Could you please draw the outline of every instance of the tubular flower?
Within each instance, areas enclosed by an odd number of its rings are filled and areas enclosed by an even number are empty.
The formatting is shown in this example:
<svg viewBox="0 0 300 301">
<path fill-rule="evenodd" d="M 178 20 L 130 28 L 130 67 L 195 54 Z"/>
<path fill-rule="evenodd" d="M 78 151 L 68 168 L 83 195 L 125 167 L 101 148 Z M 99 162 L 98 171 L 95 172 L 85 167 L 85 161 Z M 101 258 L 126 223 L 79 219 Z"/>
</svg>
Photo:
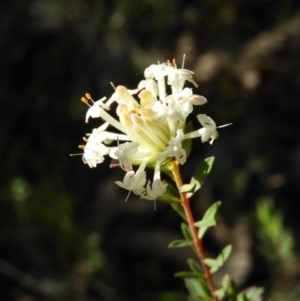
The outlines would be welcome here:
<svg viewBox="0 0 300 301">
<path fill-rule="evenodd" d="M 189 81 L 197 88 L 192 71 L 183 68 L 178 68 L 175 61 L 168 63 L 154 64 L 145 69 L 144 75 L 145 79 L 141 80 L 136 89 L 130 90 L 123 86 L 117 86 L 114 92 L 110 98 L 104 97 L 95 102 L 88 92 L 80 100 L 89 106 L 85 119 L 87 123 L 90 118 L 101 118 L 104 122 L 99 128 L 95 129 L 84 140 L 87 144 L 78 146 L 83 150 L 83 161 L 92 167 L 103 162 L 105 156 L 109 156 L 114 162 L 111 166 L 120 166 L 126 173 L 122 182 L 117 180 L 117 185 L 146 199 L 155 200 L 164 194 L 167 186 L 161 179 L 160 168 L 170 161 L 175 160 L 182 164 L 186 162 L 187 156 L 186 151 L 183 147 L 183 140 L 201 137 L 202 142 L 213 142 L 218 136 L 215 122 L 209 117 L 203 114 L 196 116 L 203 128 L 189 133 L 184 133 L 187 118 L 193 111 L 193 105 L 202 105 L 207 102 L 206 98 L 193 93 L 192 89 L 183 86 Z M 149 166 L 155 166 L 153 182 L 147 182 L 145 168 Z M 116 118 L 108 113 L 115 108 Z M 133 170 L 138 166 L 137 171 Z"/>
</svg>

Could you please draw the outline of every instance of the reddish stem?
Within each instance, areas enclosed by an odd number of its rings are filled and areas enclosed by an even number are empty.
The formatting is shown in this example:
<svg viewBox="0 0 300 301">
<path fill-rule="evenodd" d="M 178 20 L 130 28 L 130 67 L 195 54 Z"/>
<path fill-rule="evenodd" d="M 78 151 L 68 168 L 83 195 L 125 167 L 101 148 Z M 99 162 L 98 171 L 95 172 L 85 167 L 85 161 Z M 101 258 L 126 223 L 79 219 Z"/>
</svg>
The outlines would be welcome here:
<svg viewBox="0 0 300 301">
<path fill-rule="evenodd" d="M 209 268 L 204 261 L 206 257 L 204 251 L 202 241 L 198 236 L 197 230 L 193 223 L 195 223 L 192 211 L 190 205 L 190 201 L 185 192 L 181 194 L 181 205 L 183 206 L 187 219 L 188 225 L 191 231 L 193 237 L 195 248 L 201 264 L 203 268 L 205 277 L 207 280 L 208 284 L 213 300 L 214 301 L 219 301 L 219 299 L 213 294 L 216 289 L 213 280 L 212 275 Z M 173 161 L 172 166 L 172 170 L 178 190 L 183 186 L 181 175 L 179 170 L 179 166 L 177 161 Z"/>
</svg>

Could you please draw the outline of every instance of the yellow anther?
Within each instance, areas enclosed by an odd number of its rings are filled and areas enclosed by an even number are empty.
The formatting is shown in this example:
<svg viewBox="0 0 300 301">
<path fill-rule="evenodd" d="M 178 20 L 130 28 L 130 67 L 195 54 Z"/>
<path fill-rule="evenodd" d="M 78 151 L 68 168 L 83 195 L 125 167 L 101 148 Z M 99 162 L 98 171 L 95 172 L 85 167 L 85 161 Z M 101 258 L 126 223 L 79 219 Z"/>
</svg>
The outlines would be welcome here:
<svg viewBox="0 0 300 301">
<path fill-rule="evenodd" d="M 87 99 L 84 97 L 82 97 L 81 100 L 82 102 L 87 103 L 88 103 L 88 99 Z"/>
<path fill-rule="evenodd" d="M 80 149 L 84 149 L 85 147 L 85 145 L 80 145 L 78 146 Z"/>
<path fill-rule="evenodd" d="M 92 99 L 91 94 L 89 93 L 85 93 L 85 97 L 90 100 Z"/>
<path fill-rule="evenodd" d="M 85 137 L 83 137 L 83 141 L 88 142 L 88 139 Z"/>
</svg>

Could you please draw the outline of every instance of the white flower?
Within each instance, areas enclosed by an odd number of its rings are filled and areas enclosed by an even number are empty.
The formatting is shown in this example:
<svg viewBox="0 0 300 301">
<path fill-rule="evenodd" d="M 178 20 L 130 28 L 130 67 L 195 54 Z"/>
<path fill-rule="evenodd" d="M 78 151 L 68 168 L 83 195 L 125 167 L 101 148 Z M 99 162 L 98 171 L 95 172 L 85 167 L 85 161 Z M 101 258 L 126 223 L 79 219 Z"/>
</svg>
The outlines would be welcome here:
<svg viewBox="0 0 300 301">
<path fill-rule="evenodd" d="M 196 116 L 198 120 L 204 128 L 200 129 L 201 137 L 202 142 L 206 142 L 210 140 L 210 142 L 208 143 L 212 144 L 214 140 L 218 138 L 219 136 L 219 134 L 217 130 L 216 129 L 216 123 L 208 116 L 204 114 L 200 114 Z"/>
<path fill-rule="evenodd" d="M 87 112 L 85 121 L 87 124 L 89 117 L 96 118 L 100 117 L 101 115 L 101 110 L 100 108 L 104 106 L 103 101 L 106 100 L 106 97 L 104 97 L 97 101 L 93 101 L 90 94 L 88 93 L 87 93 L 84 95 L 86 96 L 81 98 L 81 101 L 87 104 L 90 108 Z M 90 100 L 91 101 L 93 105 L 91 105 L 87 102 Z"/>
<path fill-rule="evenodd" d="M 191 71 L 186 69 L 177 69 L 177 67 L 175 61 L 174 61 L 172 66 L 169 62 L 169 66 L 167 68 L 167 73 L 168 75 L 167 82 L 170 86 L 171 85 L 173 95 L 174 94 L 179 93 L 182 91 L 184 84 L 186 80 L 189 81 L 194 84 L 195 87 L 198 87 L 197 83 L 193 80 L 193 76 L 194 72 Z"/>
<path fill-rule="evenodd" d="M 184 137 L 183 129 L 179 129 L 178 131 L 177 129 L 177 133 L 176 137 L 172 137 L 169 142 L 167 146 L 167 148 L 164 152 L 157 154 L 157 159 L 159 160 L 163 160 L 168 157 L 175 157 L 175 158 L 180 164 L 184 164 L 186 161 L 186 153 L 184 149 L 182 147 L 182 141 Z"/>
<path fill-rule="evenodd" d="M 145 190 L 144 186 L 146 183 L 146 175 L 145 171 L 138 171 L 135 173 L 134 171 L 130 171 L 128 172 L 127 172 L 123 180 L 123 182 L 119 181 L 114 182 L 117 184 L 117 185 L 138 195 L 142 195 L 142 194 Z"/>
<path fill-rule="evenodd" d="M 184 135 L 184 139 L 187 139 L 201 137 L 201 141 L 204 143 L 210 140 L 209 144 L 212 144 L 214 140 L 218 138 L 219 134 L 217 130 L 215 129 L 217 128 L 215 122 L 208 116 L 204 114 L 201 114 L 197 115 L 197 118 L 200 123 L 204 127 L 200 129 Z"/>
<path fill-rule="evenodd" d="M 132 169 L 132 163 L 130 159 L 130 157 L 136 153 L 140 144 L 137 142 L 127 142 L 123 144 L 122 144 L 117 147 L 114 147 L 110 152 L 110 156 L 114 159 L 118 159 L 120 164 L 121 168 L 126 171 L 131 171 Z"/>
<path fill-rule="evenodd" d="M 167 103 L 163 103 L 159 101 L 155 102 L 152 106 L 152 110 L 156 113 L 153 118 L 157 121 L 163 121 L 168 117 L 174 120 L 175 121 L 180 121 L 184 122 L 185 118 L 185 117 L 181 111 L 176 108 L 176 103 L 172 96 L 167 98 Z"/>
<path fill-rule="evenodd" d="M 166 188 L 168 185 L 167 183 L 163 183 L 160 179 L 155 179 L 152 184 L 152 188 L 151 185 L 151 181 L 149 180 L 146 187 L 146 195 L 145 195 L 141 197 L 147 199 L 151 200 L 155 200 L 159 197 L 165 194 Z"/>
<path fill-rule="evenodd" d="M 157 161 L 155 167 L 154 175 L 153 179 L 152 188 L 150 184 L 151 182 L 152 181 L 148 181 L 148 183 L 146 187 L 146 194 L 141 196 L 141 198 L 142 198 L 155 201 L 156 199 L 164 194 L 165 194 L 166 188 L 168 185 L 167 183 L 163 183 L 160 178 L 160 161 Z"/>
<path fill-rule="evenodd" d="M 202 105 L 206 103 L 207 103 L 207 99 L 205 97 L 198 95 L 193 94 L 192 89 L 188 88 L 184 88 L 181 93 L 176 94 L 174 97 L 177 103 L 181 105 L 182 112 L 185 117 L 187 117 L 193 110 L 193 105 Z"/>
<path fill-rule="evenodd" d="M 89 165 L 89 167 L 96 167 L 96 165 L 103 162 L 104 160 L 104 155 L 108 154 L 108 149 L 102 142 L 97 140 L 97 136 L 96 136 L 92 134 L 88 139 L 84 138 L 84 140 L 88 143 L 84 146 L 82 145 L 78 146 L 84 150 L 83 157 L 83 162 Z"/>
<path fill-rule="evenodd" d="M 150 91 L 152 95 L 156 98 L 159 95 L 158 86 L 157 82 L 153 79 L 146 79 L 141 81 L 138 86 L 138 90 L 140 90 L 144 89 Z"/>
</svg>

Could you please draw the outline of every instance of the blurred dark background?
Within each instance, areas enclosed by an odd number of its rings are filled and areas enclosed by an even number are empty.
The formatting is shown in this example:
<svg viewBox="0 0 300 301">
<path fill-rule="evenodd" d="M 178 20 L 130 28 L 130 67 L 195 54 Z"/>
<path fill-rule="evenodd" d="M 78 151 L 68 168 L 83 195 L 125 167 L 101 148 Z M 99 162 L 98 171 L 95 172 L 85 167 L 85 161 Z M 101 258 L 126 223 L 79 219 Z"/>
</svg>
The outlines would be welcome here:
<svg viewBox="0 0 300 301">
<path fill-rule="evenodd" d="M 232 243 L 235 251 L 225 270 L 231 274 L 241 289 L 250 285 L 266 286 L 266 296 L 273 296 L 272 301 L 281 300 L 282 288 L 265 256 L 268 251 L 258 249 L 261 243 L 257 234 L 255 211 L 257 202 L 266 197 L 272 198 L 294 240 L 294 252 L 299 251 L 300 181 L 300 117 L 300 1 L 256 0 L 251 1 L 233 0 L 226 1 L 216 0 L 140 0 L 71 0 L 13 0 L 1 4 L 0 45 L 1 149 L 0 224 L 0 300 L 31 301 L 46 300 L 111 301 L 144 300 L 177 301 L 186 300 L 187 292 L 181 279 L 173 278 L 176 271 L 187 269 L 186 259 L 194 255 L 187 250 L 170 250 L 166 247 L 172 240 L 181 238 L 179 216 L 166 204 L 159 203 L 155 212 L 152 203 L 131 196 L 125 204 L 126 193 L 113 183 L 123 178 L 123 171 L 109 168 L 109 159 L 95 169 L 90 169 L 82 163 L 81 157 L 69 157 L 70 153 L 79 153 L 77 145 L 82 143 L 81 137 L 100 124 L 100 120 L 93 120 L 87 125 L 84 120 L 87 107 L 79 101 L 84 92 L 91 92 L 95 99 L 111 95 L 113 91 L 110 82 L 133 89 L 143 77 L 143 71 L 150 64 L 175 58 L 180 66 L 183 54 L 186 54 L 185 67 L 194 71 L 199 88 L 193 91 L 208 98 L 208 104 L 195 109 L 195 114 L 204 113 L 212 117 L 218 125 L 233 122 L 233 126 L 220 130 L 220 137 L 212 146 L 195 141 L 190 159 L 183 169 L 183 174 L 187 181 L 195 166 L 208 156 L 217 156 L 214 168 L 202 190 L 193 200 L 195 214 L 198 219 L 213 201 L 222 200 L 218 227 L 210 232 L 205 243 L 209 256 L 214 256 L 226 243 Z M 297 288 L 300 277 L 299 260 L 286 278 L 290 287 Z"/>
</svg>

